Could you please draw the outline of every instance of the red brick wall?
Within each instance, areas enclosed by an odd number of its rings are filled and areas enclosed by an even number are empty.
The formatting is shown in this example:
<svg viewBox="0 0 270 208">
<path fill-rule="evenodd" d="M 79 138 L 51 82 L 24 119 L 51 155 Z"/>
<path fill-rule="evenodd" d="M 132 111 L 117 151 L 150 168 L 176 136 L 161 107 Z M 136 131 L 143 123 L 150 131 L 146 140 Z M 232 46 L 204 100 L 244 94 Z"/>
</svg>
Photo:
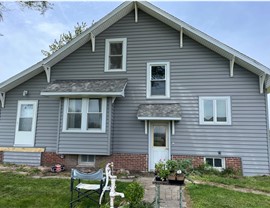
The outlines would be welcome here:
<svg viewBox="0 0 270 208">
<path fill-rule="evenodd" d="M 0 152 L 0 162 L 3 162 L 3 152 Z"/>
<path fill-rule="evenodd" d="M 227 157 L 226 159 L 225 157 L 225 162 L 226 168 L 232 168 L 236 171 L 241 171 L 242 169 L 242 165 L 241 158 L 237 157 Z"/>
<path fill-rule="evenodd" d="M 172 159 L 176 160 L 179 159 L 191 159 L 192 161 L 192 163 L 194 167 L 198 167 L 204 163 L 204 157 L 200 156 L 196 156 L 182 155 L 172 155 Z"/>
<path fill-rule="evenodd" d="M 135 154 L 121 153 L 117 153 L 110 156 L 96 156 L 96 167 L 98 168 L 105 167 L 105 165 L 109 162 L 114 162 L 114 168 L 117 169 L 121 169 L 121 168 L 129 170 L 138 171 L 147 171 L 148 167 L 148 155 L 146 154 Z"/>
<path fill-rule="evenodd" d="M 61 155 L 59 155 L 54 152 L 43 152 L 42 155 L 41 161 L 41 165 L 46 166 L 52 166 L 58 163 L 61 164 L 65 165 L 66 168 L 69 168 L 76 167 L 76 166 L 78 163 L 78 156 L 76 155 L 64 155 L 63 159 L 62 157 L 61 159 Z"/>
</svg>

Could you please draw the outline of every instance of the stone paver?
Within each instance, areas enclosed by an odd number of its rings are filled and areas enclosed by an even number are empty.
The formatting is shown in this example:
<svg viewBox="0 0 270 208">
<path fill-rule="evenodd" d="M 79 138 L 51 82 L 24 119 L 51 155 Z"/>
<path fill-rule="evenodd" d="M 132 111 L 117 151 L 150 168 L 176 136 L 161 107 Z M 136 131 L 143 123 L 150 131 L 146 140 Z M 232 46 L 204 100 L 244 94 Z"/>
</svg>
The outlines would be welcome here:
<svg viewBox="0 0 270 208">
<path fill-rule="evenodd" d="M 160 186 L 160 208 L 179 208 L 180 206 L 180 192 L 179 186 L 161 185 Z M 152 183 L 153 178 L 149 177 L 141 177 L 136 180 L 143 185 L 145 189 L 144 201 L 150 202 L 150 203 L 154 202 L 155 198 L 155 188 L 156 188 L 155 184 Z M 186 208 L 186 204 L 184 196 L 184 194 L 182 194 L 182 208 Z"/>
</svg>

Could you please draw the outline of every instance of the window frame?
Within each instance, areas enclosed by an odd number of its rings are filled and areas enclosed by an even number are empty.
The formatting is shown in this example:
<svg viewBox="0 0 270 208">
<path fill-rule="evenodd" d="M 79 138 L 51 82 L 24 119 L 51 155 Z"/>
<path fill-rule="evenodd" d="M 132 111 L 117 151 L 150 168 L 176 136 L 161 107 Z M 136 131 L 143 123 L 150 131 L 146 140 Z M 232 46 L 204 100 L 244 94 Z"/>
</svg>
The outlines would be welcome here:
<svg viewBox="0 0 270 208">
<path fill-rule="evenodd" d="M 211 157 L 204 157 L 204 163 L 207 164 L 206 161 L 206 159 L 213 159 L 213 165 L 215 165 L 214 162 L 215 159 L 221 159 L 221 166 L 223 167 L 218 167 L 212 166 L 212 168 L 213 168 L 220 171 L 224 170 L 226 168 L 225 159 L 226 158 L 218 157 L 213 157 L 209 156 Z"/>
<path fill-rule="evenodd" d="M 124 72 L 126 71 L 127 53 L 127 38 L 115 38 L 111 39 L 106 39 L 105 42 L 105 58 L 104 71 L 107 72 Z M 122 69 L 111 69 L 109 68 L 110 64 L 110 57 L 109 59 L 110 53 L 110 44 L 113 43 L 120 43 L 118 42 L 122 42 Z"/>
<path fill-rule="evenodd" d="M 78 165 L 84 166 L 85 165 L 93 167 L 95 166 L 96 158 L 96 156 L 94 155 L 85 155 L 88 156 L 94 156 L 94 161 L 92 162 L 82 162 L 82 155 L 78 155 Z"/>
<path fill-rule="evenodd" d="M 71 98 L 65 98 L 64 100 L 63 119 L 63 125 L 62 132 L 71 132 L 90 133 L 105 133 L 106 131 L 106 123 L 107 103 L 107 98 L 100 98 L 102 103 L 101 102 L 102 110 L 102 119 L 101 128 L 96 128 L 88 129 L 88 124 L 87 126 L 88 120 L 88 114 L 89 100 L 92 99 L 99 99 L 95 97 L 93 97 L 88 98 L 79 98 L 82 99 L 82 108 L 81 115 L 82 113 L 81 120 L 81 128 L 79 129 L 67 129 L 68 109 L 69 99 L 73 99 Z"/>
<path fill-rule="evenodd" d="M 148 62 L 147 65 L 147 85 L 146 94 L 146 98 L 151 99 L 166 99 L 170 98 L 170 62 Z M 161 65 L 163 66 L 164 64 L 165 68 L 165 95 L 151 95 L 151 84 L 152 80 L 151 79 L 152 70 L 152 66 L 161 66 Z"/>
<path fill-rule="evenodd" d="M 199 124 L 202 125 L 231 125 L 231 100 L 230 96 L 212 96 L 210 97 L 206 96 L 203 96 L 199 97 Z M 227 121 L 225 122 L 217 121 L 217 100 L 225 100 L 226 102 L 226 115 Z M 212 100 L 213 102 L 213 121 L 204 121 L 204 101 L 206 100 Z"/>
</svg>

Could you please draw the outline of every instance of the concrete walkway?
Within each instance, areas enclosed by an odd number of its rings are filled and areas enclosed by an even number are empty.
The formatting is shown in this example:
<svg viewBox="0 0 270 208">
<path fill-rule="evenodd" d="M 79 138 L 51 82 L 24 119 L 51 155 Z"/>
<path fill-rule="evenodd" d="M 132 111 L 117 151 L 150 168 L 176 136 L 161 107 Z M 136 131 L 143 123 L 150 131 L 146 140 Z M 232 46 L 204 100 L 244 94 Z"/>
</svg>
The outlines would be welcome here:
<svg viewBox="0 0 270 208">
<path fill-rule="evenodd" d="M 179 186 L 161 185 L 160 188 L 160 208 L 179 208 L 180 206 L 180 193 Z M 138 182 L 144 186 L 145 192 L 144 201 L 150 202 L 151 203 L 155 201 L 155 194 L 156 196 L 155 188 L 156 188 L 155 184 L 152 183 L 153 178 L 151 177 L 139 177 L 137 180 Z M 186 203 L 185 198 L 183 193 L 182 195 L 182 208 L 186 208 Z"/>
</svg>

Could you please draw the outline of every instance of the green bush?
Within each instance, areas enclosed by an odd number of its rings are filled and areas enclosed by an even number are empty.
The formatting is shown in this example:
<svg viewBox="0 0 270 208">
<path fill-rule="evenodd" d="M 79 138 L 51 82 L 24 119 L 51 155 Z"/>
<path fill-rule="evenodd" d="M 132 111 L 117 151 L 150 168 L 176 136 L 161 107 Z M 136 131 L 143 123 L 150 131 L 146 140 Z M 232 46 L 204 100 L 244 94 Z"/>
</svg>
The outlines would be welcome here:
<svg viewBox="0 0 270 208">
<path fill-rule="evenodd" d="M 144 195 L 144 188 L 137 182 L 132 182 L 132 183 L 128 185 L 124 193 L 125 195 L 126 200 L 129 202 L 130 206 L 130 208 L 136 208 L 140 205 L 141 205 Z"/>
</svg>

